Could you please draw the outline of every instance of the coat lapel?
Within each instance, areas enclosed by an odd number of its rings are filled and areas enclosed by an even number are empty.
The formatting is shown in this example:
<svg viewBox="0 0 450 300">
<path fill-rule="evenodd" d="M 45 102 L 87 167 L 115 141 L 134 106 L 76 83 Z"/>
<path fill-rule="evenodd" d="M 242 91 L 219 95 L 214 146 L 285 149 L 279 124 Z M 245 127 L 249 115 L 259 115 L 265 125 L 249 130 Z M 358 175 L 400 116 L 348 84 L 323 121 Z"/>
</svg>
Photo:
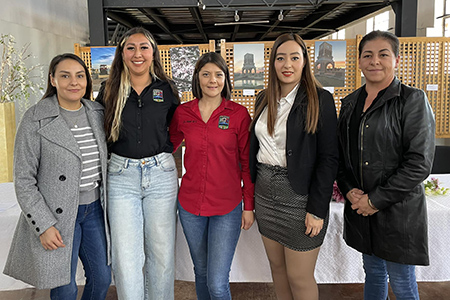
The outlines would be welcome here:
<svg viewBox="0 0 450 300">
<path fill-rule="evenodd" d="M 37 131 L 41 136 L 58 145 L 68 150 L 81 159 L 81 153 L 75 139 L 66 122 L 59 112 L 59 107 L 56 96 L 54 96 L 41 100 L 36 107 L 35 119 L 39 121 L 42 127 Z"/>
</svg>

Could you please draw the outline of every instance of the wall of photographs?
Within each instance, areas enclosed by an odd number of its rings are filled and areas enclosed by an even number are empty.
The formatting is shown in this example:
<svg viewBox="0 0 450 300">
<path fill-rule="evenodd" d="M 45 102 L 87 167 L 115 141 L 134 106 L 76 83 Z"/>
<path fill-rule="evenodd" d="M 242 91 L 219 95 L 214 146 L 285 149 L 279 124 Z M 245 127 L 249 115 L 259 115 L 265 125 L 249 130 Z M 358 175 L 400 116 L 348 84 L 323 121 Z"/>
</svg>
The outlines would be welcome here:
<svg viewBox="0 0 450 300">
<path fill-rule="evenodd" d="M 403 83 L 425 90 L 436 116 L 436 138 L 450 138 L 450 38 L 415 38 L 400 38 L 400 62 L 398 68 L 397 75 Z M 311 66 L 317 79 L 333 94 L 338 112 L 340 108 L 340 100 L 365 83 L 358 66 L 357 48 L 362 37 L 358 35 L 355 39 L 339 40 L 306 40 Z M 230 71 L 233 87 L 232 100 L 237 102 L 247 107 L 252 116 L 254 112 L 254 102 L 256 94 L 267 85 L 268 67 L 269 57 L 273 42 L 266 42 L 230 43 L 220 40 L 220 52 L 227 62 Z M 190 83 L 193 70 L 197 58 L 205 52 L 215 51 L 215 41 L 211 40 L 209 44 L 187 45 L 163 45 L 159 47 L 161 57 L 166 73 L 175 80 L 177 86 L 182 93 L 182 102 L 192 100 L 192 94 L 190 90 Z M 81 47 L 76 43 L 75 52 L 90 66 L 94 81 L 94 90 L 107 76 L 114 51 L 105 47 Z"/>
</svg>

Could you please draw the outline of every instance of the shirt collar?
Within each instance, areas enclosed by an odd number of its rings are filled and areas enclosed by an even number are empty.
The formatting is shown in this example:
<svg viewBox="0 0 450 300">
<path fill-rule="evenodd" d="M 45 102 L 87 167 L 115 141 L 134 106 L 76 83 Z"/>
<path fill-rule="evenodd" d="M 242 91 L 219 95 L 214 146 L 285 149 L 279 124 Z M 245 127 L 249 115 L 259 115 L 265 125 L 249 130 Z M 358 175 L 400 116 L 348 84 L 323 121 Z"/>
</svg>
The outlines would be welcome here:
<svg viewBox="0 0 450 300">
<path fill-rule="evenodd" d="M 299 82 L 286 97 L 283 97 L 277 102 L 281 103 L 283 99 L 284 100 L 292 106 L 295 100 L 299 86 Z"/>
</svg>

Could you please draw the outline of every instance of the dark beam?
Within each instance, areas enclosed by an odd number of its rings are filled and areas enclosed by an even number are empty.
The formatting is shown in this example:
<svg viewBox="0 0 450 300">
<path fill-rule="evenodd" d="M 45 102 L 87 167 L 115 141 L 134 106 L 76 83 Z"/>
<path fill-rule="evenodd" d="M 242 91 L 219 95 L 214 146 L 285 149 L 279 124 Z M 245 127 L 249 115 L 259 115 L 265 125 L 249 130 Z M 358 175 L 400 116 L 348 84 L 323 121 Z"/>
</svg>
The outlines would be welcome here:
<svg viewBox="0 0 450 300">
<path fill-rule="evenodd" d="M 197 0 L 103 0 L 103 6 L 106 8 L 156 8 L 160 7 L 171 8 L 182 8 L 197 7 Z M 306 6 L 317 5 L 325 2 L 329 4 L 340 4 L 345 2 L 366 3 L 372 3 L 376 2 L 379 3 L 386 2 L 386 0 L 359 0 L 355 1 L 341 0 L 328 0 L 324 1 L 322 0 L 282 0 L 274 1 L 272 0 L 270 4 L 276 1 L 276 5 L 267 6 L 267 10 L 280 10 L 280 6 L 295 6 L 299 5 Z M 245 7 L 260 6 L 264 3 L 264 1 L 258 0 L 237 0 L 229 1 L 207 0 L 202 0 L 206 7 L 205 9 L 222 7 L 222 2 L 227 2 L 230 4 L 227 8 L 233 9 L 245 6 Z"/>
<path fill-rule="evenodd" d="M 239 31 L 240 25 L 238 24 L 236 25 L 234 25 L 234 30 L 231 37 L 231 42 L 235 42 L 237 35 L 237 34 Z M 242 11 L 238 11 L 239 20 L 243 20 L 242 19 L 243 12 Z"/>
<path fill-rule="evenodd" d="M 196 25 L 198 30 L 201 34 L 204 42 L 208 42 L 208 38 L 204 31 L 201 19 L 202 20 L 198 7 L 190 7 L 189 10 L 194 21 Z"/>
<path fill-rule="evenodd" d="M 139 10 L 157 25 L 166 33 L 168 34 L 175 40 L 182 44 L 184 43 L 182 39 L 177 35 L 172 33 L 172 32 L 166 24 L 153 9 L 147 8 L 143 8 Z"/>
<path fill-rule="evenodd" d="M 104 46 L 108 45 L 107 34 L 107 25 L 104 8 L 101 1 L 92 0 L 88 0 L 88 16 L 89 22 L 90 44 L 92 46 Z"/>
<path fill-rule="evenodd" d="M 399 0 L 391 4 L 393 9 L 396 16 L 395 23 L 395 35 L 399 37 L 415 37 L 417 34 L 417 17 L 418 11 L 417 13 L 418 1 L 416 0 L 409 0 L 407 1 L 403 0 Z"/>
<path fill-rule="evenodd" d="M 320 8 L 316 10 L 308 17 L 301 22 L 309 25 L 304 26 L 304 29 L 300 30 L 297 34 L 302 35 L 307 31 L 308 28 L 312 28 L 312 27 L 331 15 L 341 8 L 346 6 L 346 3 L 343 3 L 339 5 L 324 5 L 320 7 Z"/>
<path fill-rule="evenodd" d="M 138 26 L 139 26 L 139 23 L 134 20 L 127 15 L 123 13 L 110 11 L 107 11 L 107 15 L 108 17 L 116 22 L 121 24 L 126 27 L 131 28 Z"/>
<path fill-rule="evenodd" d="M 309 28 L 309 32 L 306 32 L 301 38 L 308 39 L 315 39 L 323 37 L 329 34 L 334 31 L 337 31 L 337 28 L 343 27 L 345 25 L 360 19 L 366 16 L 382 9 L 389 5 L 388 3 L 379 3 L 381 4 L 368 6 L 363 8 L 360 8 L 331 21 L 323 21 L 317 24 L 316 23 L 316 28 Z M 319 29 L 329 29 L 328 31 L 318 30 Z"/>
<path fill-rule="evenodd" d="M 260 41 L 261 41 L 266 38 L 266 36 L 270 33 L 279 25 L 281 21 L 278 18 L 279 13 L 275 12 L 271 17 L 270 19 L 272 22 L 272 24 L 270 28 L 263 34 L 256 39 Z M 288 13 L 289 15 L 290 10 L 284 10 L 282 14 L 283 15 L 283 19 Z"/>
</svg>

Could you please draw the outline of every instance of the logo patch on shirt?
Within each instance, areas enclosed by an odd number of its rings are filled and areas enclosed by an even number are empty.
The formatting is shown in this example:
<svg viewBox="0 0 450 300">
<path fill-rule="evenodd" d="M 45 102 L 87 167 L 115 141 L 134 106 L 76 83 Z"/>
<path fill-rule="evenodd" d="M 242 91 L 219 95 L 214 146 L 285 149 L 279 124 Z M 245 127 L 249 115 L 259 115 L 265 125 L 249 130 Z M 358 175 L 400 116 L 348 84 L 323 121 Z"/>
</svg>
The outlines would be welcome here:
<svg viewBox="0 0 450 300">
<path fill-rule="evenodd" d="M 229 123 L 230 117 L 228 116 L 219 116 L 219 120 L 218 127 L 221 129 L 228 129 L 229 127 Z"/>
<path fill-rule="evenodd" d="M 154 89 L 153 92 L 153 100 L 156 102 L 162 102 L 164 101 L 163 96 L 163 91 L 159 89 Z"/>
</svg>

